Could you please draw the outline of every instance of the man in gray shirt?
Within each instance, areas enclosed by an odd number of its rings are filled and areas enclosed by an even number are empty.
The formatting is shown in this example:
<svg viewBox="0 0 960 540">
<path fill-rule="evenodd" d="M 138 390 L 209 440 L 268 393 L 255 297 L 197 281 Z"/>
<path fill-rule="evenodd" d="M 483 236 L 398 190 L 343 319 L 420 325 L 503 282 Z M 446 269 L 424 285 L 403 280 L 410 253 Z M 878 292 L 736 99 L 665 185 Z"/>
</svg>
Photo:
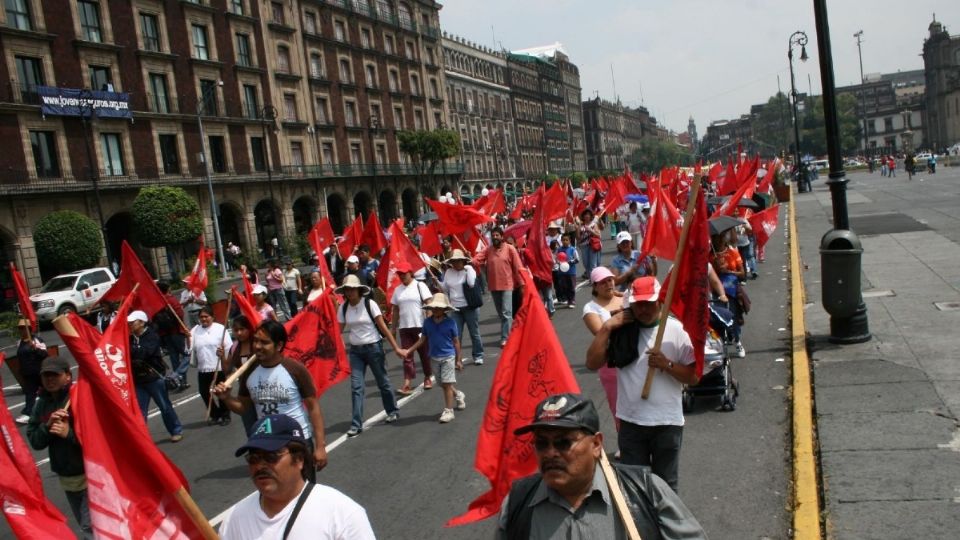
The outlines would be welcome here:
<svg viewBox="0 0 960 540">
<path fill-rule="evenodd" d="M 518 539 L 627 539 L 625 527 L 616 510 L 599 462 L 603 446 L 603 436 L 599 429 L 599 419 L 593 402 L 575 394 L 561 394 L 551 396 L 539 404 L 532 423 L 517 430 L 516 435 L 533 432 L 532 440 L 540 470 L 538 474 L 516 481 L 502 504 L 496 536 L 497 540 Z M 646 467 L 619 465 L 614 467 L 632 518 L 642 539 L 705 539 L 706 535 L 698 522 L 673 490 Z"/>
</svg>

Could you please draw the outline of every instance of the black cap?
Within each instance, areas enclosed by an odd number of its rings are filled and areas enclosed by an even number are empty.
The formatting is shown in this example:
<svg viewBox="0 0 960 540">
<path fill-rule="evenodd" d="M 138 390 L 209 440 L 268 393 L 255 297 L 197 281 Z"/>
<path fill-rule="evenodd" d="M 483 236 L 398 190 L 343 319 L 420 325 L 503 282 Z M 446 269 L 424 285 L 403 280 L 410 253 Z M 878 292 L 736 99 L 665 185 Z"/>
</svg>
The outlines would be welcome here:
<svg viewBox="0 0 960 540">
<path fill-rule="evenodd" d="M 566 393 L 551 396 L 538 404 L 533 423 L 515 430 L 515 435 L 521 435 L 541 427 L 568 429 L 581 429 L 595 435 L 599 430 L 599 417 L 593 402 L 578 394 Z"/>
<path fill-rule="evenodd" d="M 42 361 L 40 373 L 42 374 L 49 372 L 57 373 L 70 372 L 70 364 L 65 358 L 49 356 Z"/>
<path fill-rule="evenodd" d="M 245 445 L 239 448 L 234 454 L 238 457 L 250 450 L 261 450 L 269 452 L 275 452 L 283 448 L 290 442 L 296 441 L 305 444 L 306 440 L 304 436 L 302 428 L 298 422 L 286 415 L 278 414 L 264 417 L 253 426 L 252 431 Z"/>
</svg>

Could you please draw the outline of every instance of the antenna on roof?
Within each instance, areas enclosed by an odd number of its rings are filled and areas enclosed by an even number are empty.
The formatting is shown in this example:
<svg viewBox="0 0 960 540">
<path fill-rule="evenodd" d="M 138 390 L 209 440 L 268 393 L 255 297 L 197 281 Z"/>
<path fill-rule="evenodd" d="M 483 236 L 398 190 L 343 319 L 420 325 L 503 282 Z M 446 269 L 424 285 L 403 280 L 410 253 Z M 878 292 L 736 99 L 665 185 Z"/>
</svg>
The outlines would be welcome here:
<svg viewBox="0 0 960 540">
<path fill-rule="evenodd" d="M 615 101 L 619 102 L 619 97 L 616 90 L 616 85 L 614 73 L 613 65 L 611 62 L 610 66 L 611 76 L 612 81 L 614 97 Z"/>
<path fill-rule="evenodd" d="M 642 81 L 638 81 L 640 97 L 640 100 L 641 106 L 645 106 L 645 103 L 642 90 Z"/>
</svg>

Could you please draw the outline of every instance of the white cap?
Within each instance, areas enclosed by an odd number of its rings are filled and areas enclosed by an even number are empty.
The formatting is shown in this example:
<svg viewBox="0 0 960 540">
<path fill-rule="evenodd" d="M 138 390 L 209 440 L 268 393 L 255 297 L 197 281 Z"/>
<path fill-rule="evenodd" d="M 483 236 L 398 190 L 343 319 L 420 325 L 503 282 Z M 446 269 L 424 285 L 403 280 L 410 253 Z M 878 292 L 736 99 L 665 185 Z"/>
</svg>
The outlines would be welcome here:
<svg viewBox="0 0 960 540">
<path fill-rule="evenodd" d="M 148 316 L 144 311 L 140 310 L 135 310 L 137 311 L 130 312 L 127 317 L 127 322 L 140 321 L 146 323 L 148 320 Z"/>
<path fill-rule="evenodd" d="M 633 241 L 633 236 L 627 231 L 620 231 L 616 236 L 616 244 L 618 245 L 625 241 Z"/>
<path fill-rule="evenodd" d="M 266 287 L 261 284 L 258 284 L 254 286 L 253 285 L 252 292 L 253 295 L 264 294 L 264 295 L 268 294 L 268 291 Z"/>
<path fill-rule="evenodd" d="M 346 259 L 346 263 L 355 263 L 359 264 L 359 258 L 355 255 L 351 255 Z"/>
</svg>

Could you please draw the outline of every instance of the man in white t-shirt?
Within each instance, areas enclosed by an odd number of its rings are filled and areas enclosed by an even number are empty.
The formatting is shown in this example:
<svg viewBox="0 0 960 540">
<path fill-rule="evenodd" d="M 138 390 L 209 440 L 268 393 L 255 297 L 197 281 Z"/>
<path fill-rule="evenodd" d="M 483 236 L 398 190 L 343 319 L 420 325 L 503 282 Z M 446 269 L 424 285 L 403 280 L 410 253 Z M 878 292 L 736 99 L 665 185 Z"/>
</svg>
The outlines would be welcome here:
<svg viewBox="0 0 960 540">
<path fill-rule="evenodd" d="M 278 414 L 264 417 L 255 424 L 247 443 L 236 451 L 236 456 L 245 455 L 249 473 L 257 490 L 236 504 L 218 532 L 223 540 L 322 539 L 355 539 L 366 540 L 375 538 L 364 508 L 336 489 L 308 481 L 306 471 L 312 468 L 312 459 L 300 423 L 287 416 Z"/>
<path fill-rule="evenodd" d="M 601 326 L 587 352 L 587 368 L 596 370 L 605 365 L 611 332 L 629 323 L 639 325 L 638 358 L 629 364 L 618 369 L 617 418 L 621 421 L 618 439 L 622 464 L 648 466 L 676 491 L 678 480 L 678 468 L 684 421 L 682 406 L 682 384 L 696 384 L 695 357 L 691 340 L 677 319 L 667 318 L 662 344 L 659 350 L 654 348 L 658 328 L 661 305 L 659 301 L 660 283 L 651 275 L 634 280 L 629 293 L 629 308 L 611 317 Z M 649 368 L 656 369 L 648 398 L 643 400 L 641 394 Z"/>
</svg>

